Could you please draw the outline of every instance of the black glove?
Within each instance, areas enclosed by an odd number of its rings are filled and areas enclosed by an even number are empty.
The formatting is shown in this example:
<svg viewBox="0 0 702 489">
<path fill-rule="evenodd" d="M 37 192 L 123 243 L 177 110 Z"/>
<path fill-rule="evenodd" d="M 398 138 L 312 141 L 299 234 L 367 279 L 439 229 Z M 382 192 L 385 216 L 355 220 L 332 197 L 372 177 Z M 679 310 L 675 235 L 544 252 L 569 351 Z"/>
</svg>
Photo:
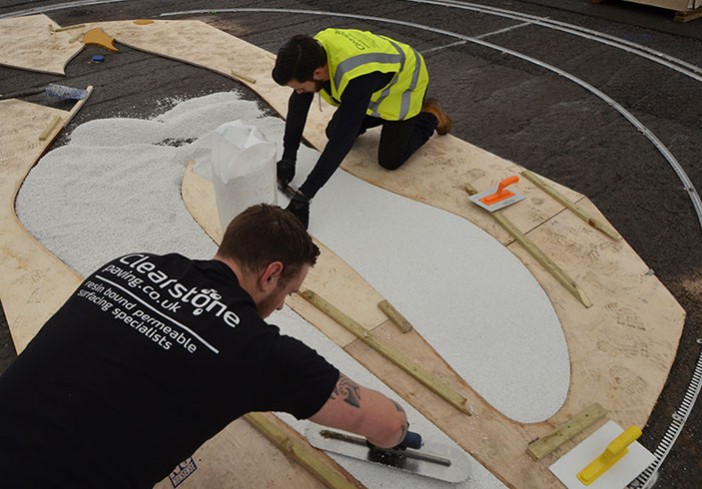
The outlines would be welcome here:
<svg viewBox="0 0 702 489">
<path fill-rule="evenodd" d="M 286 187 L 293 179 L 295 174 L 295 162 L 287 159 L 283 159 L 277 162 L 277 178 L 279 182 L 282 187 Z"/>
<path fill-rule="evenodd" d="M 309 223 L 309 214 L 310 200 L 303 194 L 298 191 L 292 198 L 286 210 L 290 212 L 296 216 L 300 221 L 306 229 L 308 229 Z"/>
</svg>

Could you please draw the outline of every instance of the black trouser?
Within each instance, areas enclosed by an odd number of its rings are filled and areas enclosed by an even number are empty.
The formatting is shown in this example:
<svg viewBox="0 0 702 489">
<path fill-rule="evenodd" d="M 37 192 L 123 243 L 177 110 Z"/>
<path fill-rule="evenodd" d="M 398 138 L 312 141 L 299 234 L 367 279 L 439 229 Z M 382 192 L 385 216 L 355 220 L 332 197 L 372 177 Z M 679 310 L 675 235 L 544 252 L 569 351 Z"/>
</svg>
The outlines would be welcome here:
<svg viewBox="0 0 702 489">
<path fill-rule="evenodd" d="M 381 133 L 378 151 L 378 163 L 384 168 L 391 170 L 397 169 L 408 160 L 410 156 L 430 138 L 439 123 L 434 115 L 426 112 L 421 112 L 416 116 L 410 119 L 399 121 L 387 121 L 376 117 L 366 116 L 361 125 L 359 136 L 363 134 L 368 129 L 382 125 Z M 331 135 L 331 130 L 336 120 L 336 111 L 326 128 L 327 137 Z"/>
</svg>

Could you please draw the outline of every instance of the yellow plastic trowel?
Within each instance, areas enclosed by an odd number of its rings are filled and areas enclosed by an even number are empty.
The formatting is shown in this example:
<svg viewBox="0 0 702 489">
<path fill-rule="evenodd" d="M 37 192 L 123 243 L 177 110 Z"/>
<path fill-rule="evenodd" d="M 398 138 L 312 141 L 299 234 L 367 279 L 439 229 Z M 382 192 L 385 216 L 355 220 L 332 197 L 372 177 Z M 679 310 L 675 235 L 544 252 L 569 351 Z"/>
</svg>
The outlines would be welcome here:
<svg viewBox="0 0 702 489">
<path fill-rule="evenodd" d="M 489 212 L 494 212 L 501 209 L 518 202 L 524 199 L 524 196 L 509 189 L 507 187 L 519 181 L 519 177 L 515 175 L 500 181 L 497 187 L 476 194 L 469 197 L 471 201 Z"/>
<path fill-rule="evenodd" d="M 577 474 L 578 480 L 588 486 L 596 480 L 629 452 L 628 447 L 643 434 L 641 430 L 638 426 L 631 426 L 609 444 L 603 453 L 595 459 Z"/>
<path fill-rule="evenodd" d="M 626 487 L 654 462 L 655 458 L 653 454 L 636 441 L 641 435 L 641 429 L 636 426 L 630 426 L 626 431 L 614 422 L 610 420 L 587 438 L 549 467 L 551 471 L 567 489 L 621 489 Z"/>
</svg>

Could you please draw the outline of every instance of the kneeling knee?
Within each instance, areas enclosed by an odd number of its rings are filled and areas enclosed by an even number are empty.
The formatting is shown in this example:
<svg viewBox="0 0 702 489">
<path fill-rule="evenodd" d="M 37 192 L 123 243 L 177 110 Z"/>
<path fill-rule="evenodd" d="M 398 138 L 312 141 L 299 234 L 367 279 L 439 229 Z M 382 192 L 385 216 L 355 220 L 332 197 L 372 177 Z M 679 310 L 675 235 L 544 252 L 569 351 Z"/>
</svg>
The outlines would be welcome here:
<svg viewBox="0 0 702 489">
<path fill-rule="evenodd" d="M 379 157 L 378 162 L 380 166 L 388 170 L 394 170 L 400 167 L 405 161 L 404 159 L 398 158 Z"/>
</svg>

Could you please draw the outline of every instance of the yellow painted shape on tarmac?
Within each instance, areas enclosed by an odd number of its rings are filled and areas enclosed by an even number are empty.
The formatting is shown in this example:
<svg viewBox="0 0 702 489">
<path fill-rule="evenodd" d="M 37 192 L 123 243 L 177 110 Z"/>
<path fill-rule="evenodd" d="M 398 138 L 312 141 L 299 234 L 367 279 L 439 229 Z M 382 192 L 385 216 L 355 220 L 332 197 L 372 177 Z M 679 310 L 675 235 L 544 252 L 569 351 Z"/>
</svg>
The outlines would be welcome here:
<svg viewBox="0 0 702 489">
<path fill-rule="evenodd" d="M 95 28 L 85 33 L 83 40 L 84 44 L 89 45 L 95 45 L 103 47 L 108 50 L 113 52 L 117 52 L 118 50 L 114 45 L 114 39 L 108 35 L 100 28 Z"/>
</svg>

